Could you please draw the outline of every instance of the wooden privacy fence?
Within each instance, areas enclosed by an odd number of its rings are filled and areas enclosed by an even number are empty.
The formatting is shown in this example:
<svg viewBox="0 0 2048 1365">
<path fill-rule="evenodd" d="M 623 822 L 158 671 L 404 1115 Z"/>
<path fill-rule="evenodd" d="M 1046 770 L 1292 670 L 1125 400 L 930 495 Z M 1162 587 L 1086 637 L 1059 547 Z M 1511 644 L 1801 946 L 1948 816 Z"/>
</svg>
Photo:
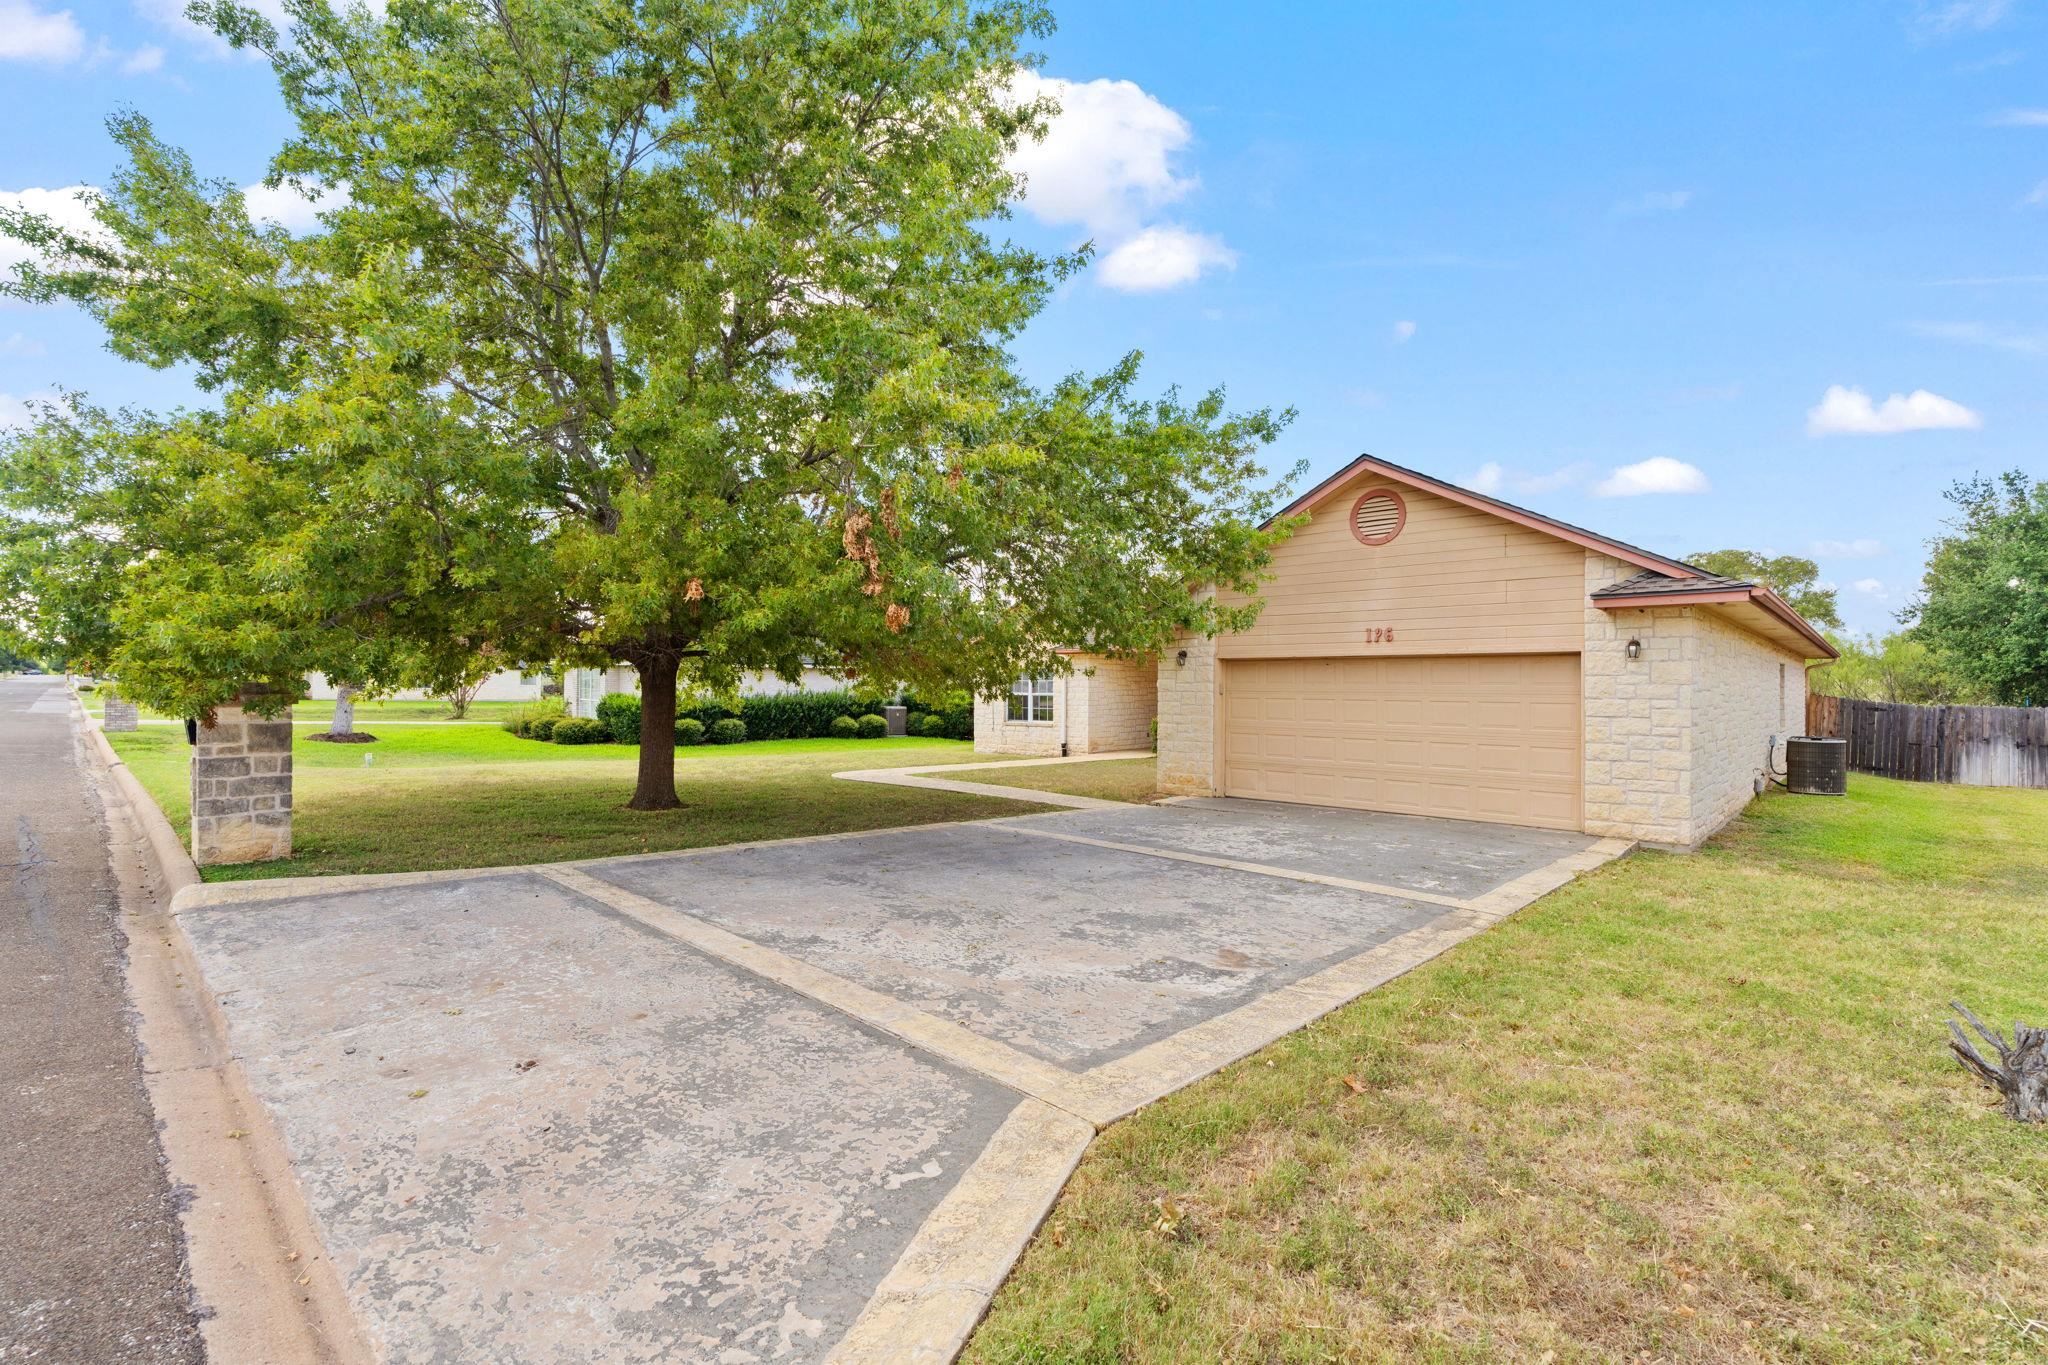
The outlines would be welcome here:
<svg viewBox="0 0 2048 1365">
<path fill-rule="evenodd" d="M 1865 701 L 1810 693 L 1807 706 L 1807 734 L 1817 737 L 1838 737 L 1848 741 L 1847 760 L 1850 770 L 1895 778 L 1992 787 L 2048 788 L 2048 709 L 1977 706 L 1929 706 Z"/>
</svg>

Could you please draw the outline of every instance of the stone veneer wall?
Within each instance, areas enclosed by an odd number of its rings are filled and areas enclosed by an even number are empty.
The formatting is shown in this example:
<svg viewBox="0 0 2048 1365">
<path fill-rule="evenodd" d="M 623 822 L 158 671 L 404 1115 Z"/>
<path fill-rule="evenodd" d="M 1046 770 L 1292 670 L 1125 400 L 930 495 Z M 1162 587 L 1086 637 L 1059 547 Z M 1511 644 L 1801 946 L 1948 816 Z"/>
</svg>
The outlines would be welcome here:
<svg viewBox="0 0 2048 1365">
<path fill-rule="evenodd" d="M 1691 771 L 1695 755 L 1691 717 L 1695 674 L 1695 624 L 1689 607 L 1608 611 L 1586 601 L 1586 633 L 1582 657 L 1583 829 L 1589 833 L 1677 845 L 1689 843 L 1692 820 Z M 1590 594 L 1639 571 L 1633 566 L 1589 550 L 1586 556 L 1586 592 Z M 1629 661 L 1625 643 L 1632 637 L 1642 641 L 1641 657 Z"/>
<path fill-rule="evenodd" d="M 292 848 L 292 726 L 288 710 L 276 720 L 266 720 L 236 705 L 216 709 L 214 724 L 199 727 L 191 767 L 191 845 L 194 862 L 201 866 L 289 858 Z"/>
<path fill-rule="evenodd" d="M 1217 790 L 1216 733 L 1216 702 L 1219 679 L 1215 640 L 1191 635 L 1163 651 L 1157 666 L 1158 790 L 1177 795 L 1213 796 Z M 1179 649 L 1187 652 L 1185 665 L 1176 661 Z"/>
<path fill-rule="evenodd" d="M 1806 661 L 1704 611 L 1696 625 L 1698 675 L 1693 706 L 1695 742 L 1690 842 L 1702 841 L 1742 810 L 1755 794 L 1755 783 L 1768 762 L 1782 769 L 1785 737 L 1803 733 L 1806 696 Z"/>
<path fill-rule="evenodd" d="M 1588 601 L 1583 673 L 1585 831 L 1689 848 L 1709 837 L 1749 802 L 1771 738 L 1797 733 L 1803 724 L 1806 686 L 1804 660 L 1700 608 L 1680 607 L 1607 612 Z M 1588 594 L 1636 572 L 1631 566 L 1590 551 L 1587 556 Z M 1641 658 L 1628 661 L 1624 647 L 1631 636 L 1643 642 Z"/>
<path fill-rule="evenodd" d="M 1053 720 L 1041 722 L 1010 721 L 1007 715 L 1007 692 L 992 698 L 977 698 L 974 707 L 974 751 L 978 753 L 1035 757 L 1057 756 L 1059 751 L 1058 709 L 1066 702 L 1064 691 L 1070 679 L 1054 678 L 1055 715 Z"/>
<path fill-rule="evenodd" d="M 1071 753 L 1096 753 L 1148 749 L 1151 743 L 1151 724 L 1157 712 L 1156 664 L 1124 660 L 1092 659 L 1086 663 L 1087 673 L 1074 677 L 1072 693 L 1078 713 L 1085 706 L 1085 724 L 1070 726 Z"/>
<path fill-rule="evenodd" d="M 138 704 L 109 695 L 104 702 L 102 728 L 108 733 L 136 732 L 139 726 L 139 709 Z"/>
</svg>

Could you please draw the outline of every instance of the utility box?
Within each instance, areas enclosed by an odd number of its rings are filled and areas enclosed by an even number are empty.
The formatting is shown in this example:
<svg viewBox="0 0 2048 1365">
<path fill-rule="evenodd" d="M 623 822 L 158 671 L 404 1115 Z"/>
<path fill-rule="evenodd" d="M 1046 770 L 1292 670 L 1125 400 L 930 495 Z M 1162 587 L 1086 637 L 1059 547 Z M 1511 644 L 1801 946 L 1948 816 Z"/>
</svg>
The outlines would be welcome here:
<svg viewBox="0 0 2048 1365">
<path fill-rule="evenodd" d="M 890 705 L 883 708 L 882 713 L 887 723 L 887 735 L 891 737 L 902 737 L 908 734 L 908 711 L 906 706 L 898 705 Z"/>
</svg>

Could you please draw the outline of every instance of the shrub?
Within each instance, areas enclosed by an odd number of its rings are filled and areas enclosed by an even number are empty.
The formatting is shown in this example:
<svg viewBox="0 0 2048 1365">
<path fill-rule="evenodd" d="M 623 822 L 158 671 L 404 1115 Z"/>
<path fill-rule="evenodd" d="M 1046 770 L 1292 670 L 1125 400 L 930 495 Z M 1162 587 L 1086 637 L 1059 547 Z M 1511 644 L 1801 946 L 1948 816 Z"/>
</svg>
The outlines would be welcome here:
<svg viewBox="0 0 2048 1365">
<path fill-rule="evenodd" d="M 542 741 L 550 741 L 557 726 L 570 718 L 561 716 L 544 716 L 535 717 L 528 721 L 523 732 L 527 737 Z"/>
<path fill-rule="evenodd" d="M 704 742 L 706 731 L 704 723 L 692 717 L 679 717 L 675 723 L 674 734 L 675 744 L 680 747 L 696 746 Z"/>
<path fill-rule="evenodd" d="M 551 742 L 560 745 L 586 745 L 606 742 L 611 736 L 605 723 L 595 719 L 577 718 L 565 718 L 554 723 L 551 728 Z"/>
<path fill-rule="evenodd" d="M 924 736 L 938 738 L 948 737 L 949 720 L 944 714 L 937 712 L 928 712 L 916 718 L 916 732 Z"/>
<path fill-rule="evenodd" d="M 832 737 L 843 738 L 852 738 L 857 736 L 859 729 L 856 717 L 845 715 L 832 717 L 829 728 Z"/>
<path fill-rule="evenodd" d="M 856 723 L 860 738 L 871 739 L 885 737 L 888 731 L 888 721 L 881 715 L 870 713 L 858 717 Z"/>
<path fill-rule="evenodd" d="M 749 738 L 748 725 L 737 717 L 727 717 L 716 721 L 710 727 L 708 733 L 709 742 L 715 744 L 733 744 L 743 742 Z"/>
<path fill-rule="evenodd" d="M 916 734 L 957 739 L 971 739 L 973 735 L 973 698 L 967 691 L 954 691 L 927 697 L 907 694 L 904 700 L 911 714 L 911 731 Z M 926 723 L 926 717 L 938 718 L 942 724 L 936 729 Z"/>
<path fill-rule="evenodd" d="M 508 712 L 501 722 L 501 728 L 516 735 L 530 736 L 530 726 L 533 721 L 542 717 L 560 718 L 567 710 L 559 696 L 525 704 Z"/>
<path fill-rule="evenodd" d="M 612 742 L 624 744 L 638 744 L 640 735 L 641 705 L 639 697 L 629 693 L 609 693 L 600 700 L 596 708 L 596 720 L 605 727 Z"/>
</svg>

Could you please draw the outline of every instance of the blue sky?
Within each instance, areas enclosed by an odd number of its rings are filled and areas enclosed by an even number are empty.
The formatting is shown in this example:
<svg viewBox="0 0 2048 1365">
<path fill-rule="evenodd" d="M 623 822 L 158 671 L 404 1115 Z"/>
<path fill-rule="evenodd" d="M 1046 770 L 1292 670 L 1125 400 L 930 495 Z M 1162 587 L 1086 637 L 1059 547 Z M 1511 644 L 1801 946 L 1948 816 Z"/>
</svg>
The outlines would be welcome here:
<svg viewBox="0 0 2048 1365">
<path fill-rule="evenodd" d="M 1817 555 L 1854 628 L 1882 631 L 1911 592 L 1955 478 L 2013 467 L 2048 472 L 2048 0 L 1622 6 L 1143 3 L 1066 4 L 1043 71 L 1066 110 L 1048 142 L 1025 156 L 1032 187 L 1011 230 L 1045 247 L 1097 241 L 1098 265 L 1063 291 L 1018 348 L 1034 376 L 1099 367 L 1138 347 L 1153 386 L 1226 384 L 1235 403 L 1299 408 L 1273 464 L 1307 460 L 1312 480 L 1366 451 L 1670 553 L 1734 546 Z M 0 190 L 12 195 L 103 181 L 116 163 L 101 120 L 123 104 L 144 111 L 210 175 L 254 183 L 285 129 L 264 68 L 223 53 L 176 17 L 177 0 L 0 0 L 0 68 L 12 130 L 0 149 Z M 116 362 L 86 320 L 61 310 L 0 306 L 0 418 L 60 384 L 109 403 L 182 401 L 183 381 Z"/>
</svg>

